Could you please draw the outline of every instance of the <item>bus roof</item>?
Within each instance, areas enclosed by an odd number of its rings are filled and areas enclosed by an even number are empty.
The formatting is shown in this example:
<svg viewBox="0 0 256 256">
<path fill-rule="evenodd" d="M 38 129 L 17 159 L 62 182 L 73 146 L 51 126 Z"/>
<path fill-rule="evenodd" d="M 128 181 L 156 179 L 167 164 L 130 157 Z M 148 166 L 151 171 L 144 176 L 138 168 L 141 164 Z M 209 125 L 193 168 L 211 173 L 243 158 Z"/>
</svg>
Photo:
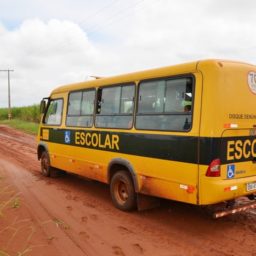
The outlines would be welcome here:
<svg viewBox="0 0 256 256">
<path fill-rule="evenodd" d="M 79 90 L 94 87 L 98 87 L 104 85 L 112 85 L 120 83 L 127 83 L 141 80 L 145 80 L 158 77 L 165 77 L 173 75 L 181 74 L 185 74 L 192 73 L 198 71 L 198 66 L 204 66 L 204 64 L 216 66 L 217 65 L 221 66 L 221 63 L 229 64 L 252 65 L 250 64 L 241 62 L 225 60 L 210 59 L 208 60 L 201 60 L 193 62 L 169 66 L 152 69 L 136 72 L 124 74 L 92 80 L 76 83 L 66 85 L 58 87 L 52 91 L 52 94 L 66 92 L 72 90 Z"/>
</svg>

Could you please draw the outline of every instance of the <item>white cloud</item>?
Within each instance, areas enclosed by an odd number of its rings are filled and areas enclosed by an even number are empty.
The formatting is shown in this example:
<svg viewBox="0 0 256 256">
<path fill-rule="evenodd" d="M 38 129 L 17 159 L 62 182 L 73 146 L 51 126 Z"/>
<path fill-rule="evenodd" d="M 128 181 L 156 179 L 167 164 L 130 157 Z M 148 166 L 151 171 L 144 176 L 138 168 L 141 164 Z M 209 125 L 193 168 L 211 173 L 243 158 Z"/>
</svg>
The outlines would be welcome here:
<svg viewBox="0 0 256 256">
<path fill-rule="evenodd" d="M 18 0 L 18 8 L 12 9 L 16 1 L 10 0 L 8 1 L 0 1 L 0 9 L 4 10 L 0 27 L 0 69 L 10 68 L 15 70 L 11 75 L 13 105 L 28 105 L 39 102 L 42 97 L 47 96 L 52 89 L 59 85 L 83 80 L 90 75 L 106 76 L 143 69 L 207 58 L 222 58 L 233 59 L 256 63 L 254 54 L 256 42 L 254 30 L 256 22 L 256 17 L 253 13 L 256 7 L 256 2 L 252 0 L 235 0 L 231 1 L 213 0 L 174 0 L 170 1 L 162 0 L 132 0 L 128 2 L 124 0 L 96 0 L 92 2 L 88 0 L 57 0 L 53 3 L 46 0 Z M 0 72 L 0 107 L 7 106 L 6 90 L 7 86 L 7 75 Z"/>
<path fill-rule="evenodd" d="M 60 84 L 68 83 L 85 79 L 86 75 L 90 74 L 93 66 L 98 58 L 98 52 L 88 39 L 85 33 L 80 29 L 78 25 L 68 21 L 51 20 L 47 23 L 37 20 L 27 20 L 17 29 L 13 31 L 8 31 L 3 28 L 0 31 L 0 52 L 2 69 L 10 68 L 15 70 L 11 75 L 12 101 L 14 105 L 27 105 L 38 102 L 43 96 L 47 96 L 54 87 Z M 1 74 L 1 83 L 0 90 L 4 91 L 3 83 L 5 83 L 6 74 Z M 7 99 L 0 94 L 0 106 L 6 106 Z"/>
<path fill-rule="evenodd" d="M 147 3 L 151 2 L 151 4 L 146 5 L 142 13 L 140 10 L 136 13 L 136 23 L 133 28 L 132 33 L 126 42 L 129 49 L 135 51 L 143 64 L 148 60 L 149 65 L 166 65 L 184 61 L 194 60 L 204 58 L 219 58 L 238 59 L 251 62 L 255 62 L 255 58 L 253 55 L 253 50 L 256 43 L 256 38 L 253 33 L 256 22 L 256 16 L 246 16 L 246 12 L 251 13 L 251 7 L 245 4 L 245 0 L 243 6 L 243 19 L 237 19 L 237 13 L 240 7 L 241 1 L 236 0 L 237 6 L 225 4 L 222 4 L 223 1 L 198 1 L 196 2 L 183 0 L 179 1 L 166 1 L 163 6 L 163 1 L 158 1 L 148 0 Z M 222 10 L 219 13 L 218 8 Z"/>
</svg>

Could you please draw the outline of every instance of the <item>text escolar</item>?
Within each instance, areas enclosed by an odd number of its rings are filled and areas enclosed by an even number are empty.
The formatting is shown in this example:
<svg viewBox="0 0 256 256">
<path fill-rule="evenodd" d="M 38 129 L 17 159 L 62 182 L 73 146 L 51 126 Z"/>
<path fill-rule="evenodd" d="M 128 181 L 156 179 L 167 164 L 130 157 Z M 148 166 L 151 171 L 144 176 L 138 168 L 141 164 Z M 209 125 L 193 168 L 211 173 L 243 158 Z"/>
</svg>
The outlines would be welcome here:
<svg viewBox="0 0 256 256">
<path fill-rule="evenodd" d="M 78 145 L 82 145 L 82 146 L 98 148 L 115 150 L 119 150 L 119 136 L 115 134 L 108 134 L 104 135 L 100 133 L 80 132 L 75 132 L 75 144 Z"/>
</svg>

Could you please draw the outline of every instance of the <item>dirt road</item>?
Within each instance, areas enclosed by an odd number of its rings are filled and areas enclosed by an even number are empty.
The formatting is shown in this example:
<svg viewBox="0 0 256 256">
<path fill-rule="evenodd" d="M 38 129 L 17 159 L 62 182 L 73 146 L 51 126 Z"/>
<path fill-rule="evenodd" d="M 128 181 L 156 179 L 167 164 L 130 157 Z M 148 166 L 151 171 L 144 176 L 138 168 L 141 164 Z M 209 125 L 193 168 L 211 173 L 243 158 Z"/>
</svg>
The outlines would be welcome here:
<svg viewBox="0 0 256 256">
<path fill-rule="evenodd" d="M 36 154 L 36 143 L 34 137 L 4 126 L 0 126 L 0 255 L 45 255 L 49 256 L 70 255 L 74 256 L 87 255 L 94 256 L 107 255 L 134 256 L 145 255 L 149 256 L 208 255 L 237 255 L 256 256 L 256 210 L 212 221 L 203 211 L 196 207 L 172 202 L 164 202 L 160 208 L 142 212 L 124 213 L 114 208 L 111 203 L 108 186 L 69 174 L 56 178 L 45 178 L 40 173 L 40 169 Z"/>
</svg>

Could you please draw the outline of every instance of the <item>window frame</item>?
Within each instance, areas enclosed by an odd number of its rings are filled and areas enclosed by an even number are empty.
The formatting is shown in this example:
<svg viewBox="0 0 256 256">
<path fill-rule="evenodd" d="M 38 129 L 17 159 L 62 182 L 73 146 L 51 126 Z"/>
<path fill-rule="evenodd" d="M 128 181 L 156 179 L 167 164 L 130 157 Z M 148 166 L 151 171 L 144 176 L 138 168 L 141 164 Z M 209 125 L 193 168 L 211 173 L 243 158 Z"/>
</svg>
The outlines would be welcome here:
<svg viewBox="0 0 256 256">
<path fill-rule="evenodd" d="M 137 87 L 135 82 L 133 81 L 129 82 L 121 83 L 109 85 L 104 85 L 97 88 L 97 94 L 95 102 L 95 108 L 94 121 L 94 125 L 96 128 L 105 129 L 112 129 L 125 130 L 129 130 L 133 129 L 134 125 L 135 122 L 134 117 L 136 110 L 136 103 Z M 119 102 L 119 113 L 117 114 L 102 114 L 102 115 L 98 113 L 98 109 L 99 103 L 98 101 L 99 97 L 99 93 L 101 90 L 101 100 L 102 98 L 102 90 L 106 89 L 107 88 L 113 88 L 116 87 L 121 87 L 120 97 Z M 133 117 L 131 119 L 132 123 L 130 127 L 126 128 L 118 127 L 108 127 L 100 126 L 96 125 L 96 122 L 97 116 L 129 116 Z M 132 113 L 120 113 L 121 109 L 121 105 L 123 92 L 122 88 L 128 86 L 132 86 L 134 90 L 133 101 L 133 109 Z"/>
<path fill-rule="evenodd" d="M 63 118 L 64 102 L 64 98 L 62 97 L 58 97 L 60 98 L 48 98 L 49 100 L 48 99 L 46 110 L 43 116 L 43 118 L 42 122 L 44 126 L 61 126 L 62 124 Z M 61 116 L 60 123 L 58 124 L 47 124 L 45 121 L 46 115 L 50 106 L 51 102 L 54 101 L 58 101 L 56 100 L 61 100 L 62 104 L 61 112 Z"/>
<path fill-rule="evenodd" d="M 97 91 L 95 87 L 90 88 L 82 89 L 77 90 L 69 91 L 68 95 L 66 111 L 66 118 L 65 123 L 66 127 L 70 127 L 87 128 L 92 128 L 94 125 L 95 114 L 96 106 L 96 101 Z M 93 113 L 89 115 L 81 115 L 82 111 L 81 111 L 83 95 L 84 92 L 88 92 L 89 91 L 94 91 L 94 98 L 93 109 Z M 81 92 L 80 107 L 80 115 L 68 115 L 69 105 L 70 96 L 72 93 L 76 93 L 77 92 Z M 68 122 L 68 117 L 82 117 L 84 116 L 92 116 L 92 124 L 91 126 L 73 125 L 68 125 L 67 120 Z"/>
<path fill-rule="evenodd" d="M 187 73 L 189 74 L 184 74 L 172 76 L 160 77 L 149 79 L 140 80 L 137 87 L 136 107 L 136 111 L 134 117 L 134 126 L 136 130 L 148 131 L 167 132 L 176 132 L 187 133 L 191 131 L 193 127 L 194 104 L 195 100 L 195 93 L 196 81 L 195 77 L 193 73 Z M 190 114 L 189 115 L 191 115 L 191 125 L 189 129 L 187 130 L 159 129 L 146 129 L 138 128 L 137 125 L 137 116 L 155 116 L 159 115 L 163 116 L 168 115 L 168 116 L 173 115 L 173 116 L 182 115 L 188 115 L 188 114 L 184 112 L 185 113 L 171 112 L 155 112 L 143 113 L 139 113 L 139 99 L 141 84 L 144 82 L 151 82 L 163 80 L 165 81 L 165 83 L 169 80 L 181 79 L 183 78 L 191 78 L 192 80 L 192 93 L 193 97 L 192 98 Z M 165 94 L 167 90 L 167 86 L 165 86 Z"/>
</svg>

